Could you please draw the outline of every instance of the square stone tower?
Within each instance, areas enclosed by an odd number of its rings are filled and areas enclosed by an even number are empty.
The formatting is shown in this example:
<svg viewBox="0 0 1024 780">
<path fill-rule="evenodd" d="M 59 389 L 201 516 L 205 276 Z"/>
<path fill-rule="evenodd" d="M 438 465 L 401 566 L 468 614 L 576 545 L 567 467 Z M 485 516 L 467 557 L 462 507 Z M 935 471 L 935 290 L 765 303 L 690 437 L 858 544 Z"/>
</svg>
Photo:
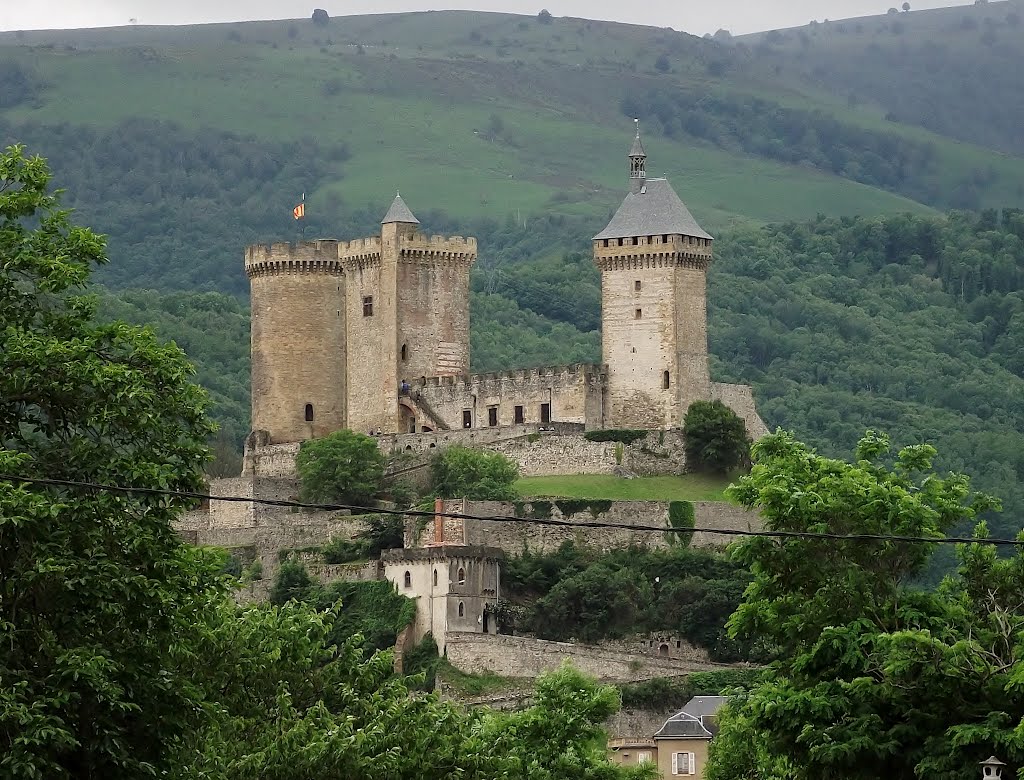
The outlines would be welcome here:
<svg viewBox="0 0 1024 780">
<path fill-rule="evenodd" d="M 605 421 L 612 428 L 663 429 L 680 427 L 691 402 L 711 398 L 707 343 L 706 272 L 712 258 L 712 238 L 699 225 L 665 178 L 647 178 L 645 153 L 638 129 L 630 153 L 630 191 L 608 225 L 593 240 L 594 259 L 602 274 L 602 351 L 608 374 Z"/>
</svg>

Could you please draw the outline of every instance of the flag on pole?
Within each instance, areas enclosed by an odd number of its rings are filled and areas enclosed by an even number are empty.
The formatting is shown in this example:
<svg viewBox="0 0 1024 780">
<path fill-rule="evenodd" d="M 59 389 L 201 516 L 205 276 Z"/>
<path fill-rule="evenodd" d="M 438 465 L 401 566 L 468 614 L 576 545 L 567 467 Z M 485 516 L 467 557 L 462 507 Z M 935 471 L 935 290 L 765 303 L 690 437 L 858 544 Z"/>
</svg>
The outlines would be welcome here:
<svg viewBox="0 0 1024 780">
<path fill-rule="evenodd" d="M 304 202 L 303 201 L 293 209 L 293 215 L 296 220 L 304 219 L 305 211 Z"/>
</svg>

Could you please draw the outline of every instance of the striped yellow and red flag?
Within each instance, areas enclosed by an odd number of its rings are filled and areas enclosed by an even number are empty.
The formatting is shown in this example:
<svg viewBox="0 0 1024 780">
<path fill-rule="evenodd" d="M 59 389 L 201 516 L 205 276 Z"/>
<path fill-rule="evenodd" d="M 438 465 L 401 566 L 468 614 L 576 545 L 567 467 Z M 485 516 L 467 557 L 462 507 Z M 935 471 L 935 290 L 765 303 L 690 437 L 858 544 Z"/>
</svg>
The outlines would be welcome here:
<svg viewBox="0 0 1024 780">
<path fill-rule="evenodd" d="M 293 215 L 296 220 L 303 219 L 305 214 L 305 206 L 303 201 L 293 209 Z"/>
</svg>

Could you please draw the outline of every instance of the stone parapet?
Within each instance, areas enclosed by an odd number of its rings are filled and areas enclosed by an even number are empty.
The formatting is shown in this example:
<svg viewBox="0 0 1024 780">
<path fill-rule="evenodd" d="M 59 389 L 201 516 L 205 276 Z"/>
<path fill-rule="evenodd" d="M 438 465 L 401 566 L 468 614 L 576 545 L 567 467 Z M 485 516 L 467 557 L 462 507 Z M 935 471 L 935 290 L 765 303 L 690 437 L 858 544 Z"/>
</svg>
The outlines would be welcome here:
<svg viewBox="0 0 1024 780">
<path fill-rule="evenodd" d="M 257 276 L 292 273 L 319 273 L 333 275 L 339 275 L 343 272 L 338 253 L 338 240 L 321 240 L 290 243 L 257 244 L 247 247 L 245 255 L 245 269 L 250 279 Z"/>
<path fill-rule="evenodd" d="M 447 659 L 457 668 L 468 673 L 480 673 L 491 672 L 504 677 L 531 678 L 556 669 L 567 659 L 578 669 L 605 682 L 634 682 L 660 677 L 678 676 L 692 672 L 734 668 L 728 665 L 697 660 L 665 659 L 625 652 L 618 648 L 541 640 L 528 637 L 456 632 L 448 632 L 446 644 Z"/>
</svg>

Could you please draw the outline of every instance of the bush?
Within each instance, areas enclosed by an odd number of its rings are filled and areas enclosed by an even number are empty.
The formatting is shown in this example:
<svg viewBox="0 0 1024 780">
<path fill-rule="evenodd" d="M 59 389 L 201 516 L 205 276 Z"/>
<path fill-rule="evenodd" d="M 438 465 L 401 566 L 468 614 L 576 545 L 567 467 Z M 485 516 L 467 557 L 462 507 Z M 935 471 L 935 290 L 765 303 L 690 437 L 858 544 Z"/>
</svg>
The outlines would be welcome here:
<svg viewBox="0 0 1024 780">
<path fill-rule="evenodd" d="M 537 16 L 538 21 L 542 24 L 551 24 L 553 18 L 550 12 L 546 9 L 542 9 Z"/>
<path fill-rule="evenodd" d="M 316 8 L 312 15 L 312 20 L 315 25 L 320 26 L 328 26 L 330 19 L 328 12 L 324 9 Z"/>
<path fill-rule="evenodd" d="M 738 467 L 749 463 L 750 445 L 746 432 L 745 423 L 728 406 L 717 400 L 712 402 L 698 401 L 689 406 L 684 422 L 685 445 L 688 468 L 692 470 L 726 473 Z"/>
<path fill-rule="evenodd" d="M 672 501 L 669 506 L 669 524 L 674 529 L 693 529 L 695 524 L 695 511 L 693 503 L 689 501 Z M 677 531 L 665 533 L 668 543 L 686 547 L 690 544 L 693 534 Z"/>
<path fill-rule="evenodd" d="M 440 659 L 437 645 L 431 633 L 428 632 L 419 643 L 405 653 L 403 660 L 403 672 L 409 677 L 423 675 L 423 680 L 416 683 L 413 687 L 420 690 L 433 691 L 436 684 L 436 676 L 438 664 Z"/>
<path fill-rule="evenodd" d="M 381 490 L 384 471 L 385 459 L 373 438 L 348 430 L 341 430 L 322 438 L 302 442 L 296 461 L 296 468 L 301 480 L 303 498 L 312 501 L 366 506 L 372 503 Z"/>
<path fill-rule="evenodd" d="M 623 429 L 606 429 L 585 432 L 583 437 L 587 440 L 593 442 L 617 442 L 628 446 L 647 437 L 648 431 L 643 430 Z"/>
<path fill-rule="evenodd" d="M 500 453 L 488 453 L 459 446 L 451 446 L 434 456 L 431 467 L 431 479 L 435 494 L 443 498 L 466 498 L 480 500 L 511 501 L 517 497 L 514 485 L 519 475 L 517 465 Z"/>
<path fill-rule="evenodd" d="M 284 561 L 279 568 L 269 595 L 269 599 L 272 604 L 279 606 L 293 600 L 302 602 L 309 600 L 318 587 L 305 568 L 301 564 L 290 561 Z"/>
</svg>

